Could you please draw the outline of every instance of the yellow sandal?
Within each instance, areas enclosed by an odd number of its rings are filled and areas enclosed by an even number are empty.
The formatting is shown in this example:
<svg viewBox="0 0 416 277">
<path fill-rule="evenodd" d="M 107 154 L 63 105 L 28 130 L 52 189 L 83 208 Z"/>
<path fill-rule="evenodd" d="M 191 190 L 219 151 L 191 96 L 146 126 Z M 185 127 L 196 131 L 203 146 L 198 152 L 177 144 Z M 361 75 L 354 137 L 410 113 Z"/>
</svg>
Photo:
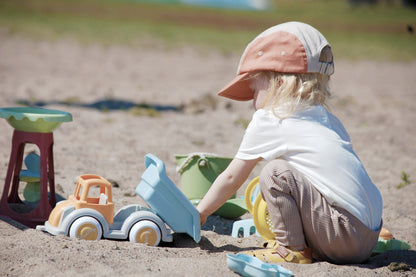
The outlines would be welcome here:
<svg viewBox="0 0 416 277">
<path fill-rule="evenodd" d="M 291 250 L 285 247 L 280 245 L 275 241 L 267 241 L 263 244 L 266 249 L 259 250 L 245 251 L 241 253 L 256 257 L 263 261 L 271 263 L 279 263 L 286 262 L 304 264 L 308 264 L 312 263 L 312 252 L 311 248 L 307 248 L 301 251 L 297 251 Z"/>
</svg>

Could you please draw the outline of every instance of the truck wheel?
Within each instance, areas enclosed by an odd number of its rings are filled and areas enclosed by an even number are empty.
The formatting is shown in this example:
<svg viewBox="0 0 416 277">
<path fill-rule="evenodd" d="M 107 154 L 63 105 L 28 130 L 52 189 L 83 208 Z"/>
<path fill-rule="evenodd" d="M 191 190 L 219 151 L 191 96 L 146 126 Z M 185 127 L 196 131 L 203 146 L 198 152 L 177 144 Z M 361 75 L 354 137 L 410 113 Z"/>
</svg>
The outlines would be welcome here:
<svg viewBox="0 0 416 277">
<path fill-rule="evenodd" d="M 149 220 L 142 220 L 134 224 L 130 231 L 129 238 L 130 242 L 142 243 L 146 244 L 150 246 L 157 246 L 159 243 L 161 239 L 161 232 L 158 226 L 153 222 Z"/>
<path fill-rule="evenodd" d="M 100 224 L 95 218 L 87 216 L 85 216 L 75 220 L 71 226 L 69 232 L 69 236 L 73 238 L 75 238 L 87 240 L 100 240 L 102 236 L 102 228 Z"/>
</svg>

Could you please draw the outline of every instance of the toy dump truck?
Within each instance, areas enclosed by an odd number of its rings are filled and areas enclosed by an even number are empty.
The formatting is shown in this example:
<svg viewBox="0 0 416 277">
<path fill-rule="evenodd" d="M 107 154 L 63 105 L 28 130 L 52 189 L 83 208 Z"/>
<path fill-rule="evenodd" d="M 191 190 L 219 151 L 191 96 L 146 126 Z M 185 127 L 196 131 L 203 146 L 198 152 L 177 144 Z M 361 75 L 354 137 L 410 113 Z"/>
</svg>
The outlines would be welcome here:
<svg viewBox="0 0 416 277">
<path fill-rule="evenodd" d="M 60 234 L 87 240 L 98 240 L 103 238 L 124 240 L 128 239 L 132 242 L 144 243 L 153 246 L 159 245 L 160 241 L 171 242 L 173 238 L 171 229 L 178 233 L 187 233 L 198 243 L 200 239 L 200 224 L 198 211 L 176 186 L 166 175 L 164 163 L 154 155 L 148 154 L 145 158 L 146 169 L 139 184 L 136 189 L 136 193 L 144 199 L 150 208 L 135 204 L 129 205 L 122 208 L 114 215 L 114 204 L 112 200 L 112 185 L 105 179 L 97 175 L 83 175 L 79 177 L 74 194 L 69 196 L 68 200 L 60 201 L 53 210 L 44 225 L 38 225 L 37 229 L 56 235 Z"/>
</svg>

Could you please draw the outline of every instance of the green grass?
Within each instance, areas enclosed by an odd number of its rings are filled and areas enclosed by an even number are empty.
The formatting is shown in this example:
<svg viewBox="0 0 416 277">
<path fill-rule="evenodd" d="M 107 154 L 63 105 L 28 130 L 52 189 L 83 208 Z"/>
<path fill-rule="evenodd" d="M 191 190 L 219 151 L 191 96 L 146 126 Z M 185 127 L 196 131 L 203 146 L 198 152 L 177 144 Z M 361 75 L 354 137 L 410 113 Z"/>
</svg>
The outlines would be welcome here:
<svg viewBox="0 0 416 277">
<path fill-rule="evenodd" d="M 411 184 L 410 178 L 409 174 L 408 174 L 404 171 L 402 171 L 401 174 L 401 180 L 402 182 L 398 185 L 395 187 L 398 189 L 405 187 L 410 184 Z"/>
<path fill-rule="evenodd" d="M 325 35 L 332 45 L 337 58 L 408 61 L 416 59 L 416 34 L 407 33 L 407 25 L 412 25 L 416 30 L 416 10 L 402 7 L 398 4 L 354 7 L 349 6 L 347 0 L 276 0 L 273 7 L 267 11 L 250 11 L 220 10 L 209 8 L 188 6 L 177 4 L 166 4 L 121 0 L 1 0 L 0 4 L 0 30 L 4 30 L 11 35 L 22 35 L 37 39 L 46 39 L 50 40 L 66 38 L 76 39 L 84 43 L 100 43 L 106 45 L 117 44 L 154 46 L 170 48 L 186 45 L 193 45 L 202 48 L 213 48 L 222 52 L 240 54 L 248 42 L 261 31 L 276 24 L 292 20 L 303 21 L 316 27 Z"/>
</svg>

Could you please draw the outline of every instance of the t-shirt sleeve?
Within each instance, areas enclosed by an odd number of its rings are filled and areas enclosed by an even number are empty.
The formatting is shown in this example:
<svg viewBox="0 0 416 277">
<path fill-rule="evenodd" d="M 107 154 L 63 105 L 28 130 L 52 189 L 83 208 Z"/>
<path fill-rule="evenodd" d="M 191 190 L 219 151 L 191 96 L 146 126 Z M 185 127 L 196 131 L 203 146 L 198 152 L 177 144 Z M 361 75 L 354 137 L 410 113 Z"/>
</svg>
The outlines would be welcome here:
<svg viewBox="0 0 416 277">
<path fill-rule="evenodd" d="M 266 160 L 273 160 L 283 155 L 288 151 L 282 135 L 282 130 L 281 121 L 273 115 L 267 114 L 267 112 L 263 110 L 259 110 L 255 112 L 250 123 L 247 128 L 237 153 L 235 157 L 244 160 L 250 160 L 260 158 L 260 157 Z"/>
</svg>

